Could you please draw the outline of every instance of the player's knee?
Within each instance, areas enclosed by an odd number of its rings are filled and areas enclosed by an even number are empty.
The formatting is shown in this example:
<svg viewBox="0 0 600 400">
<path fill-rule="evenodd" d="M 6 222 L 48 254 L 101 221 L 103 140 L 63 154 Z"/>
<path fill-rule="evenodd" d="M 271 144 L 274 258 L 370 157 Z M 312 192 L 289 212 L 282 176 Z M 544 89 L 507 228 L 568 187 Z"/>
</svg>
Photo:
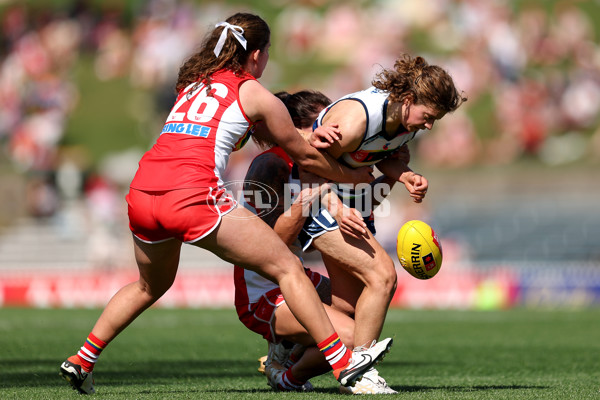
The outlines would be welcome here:
<svg viewBox="0 0 600 400">
<path fill-rule="evenodd" d="M 290 277 L 296 277 L 299 275 L 305 275 L 305 273 L 302 264 L 297 257 L 293 256 L 279 259 L 277 263 L 273 265 L 268 268 L 268 272 L 272 277 L 272 278 L 277 284 L 283 279 Z"/>
<path fill-rule="evenodd" d="M 351 318 L 354 318 L 356 309 L 355 307 L 356 303 L 356 299 L 353 299 L 354 303 L 350 303 L 347 299 L 343 299 L 339 297 L 332 296 L 332 307 Z"/>
<path fill-rule="evenodd" d="M 397 286 L 397 276 L 393 262 L 390 257 L 386 253 L 386 257 L 380 257 L 375 268 L 370 271 L 367 281 L 367 285 L 373 288 L 383 294 L 390 297 L 393 296 Z"/>
<path fill-rule="evenodd" d="M 388 256 L 388 261 L 386 262 L 385 271 L 385 284 L 386 292 L 391 299 L 395 292 L 397 287 L 397 275 L 393 261 Z"/>
<path fill-rule="evenodd" d="M 147 297 L 149 301 L 154 302 L 164 295 L 172 285 L 173 281 L 167 282 L 163 282 L 150 284 L 150 283 L 142 280 L 138 280 L 138 286 L 139 290 Z"/>
</svg>

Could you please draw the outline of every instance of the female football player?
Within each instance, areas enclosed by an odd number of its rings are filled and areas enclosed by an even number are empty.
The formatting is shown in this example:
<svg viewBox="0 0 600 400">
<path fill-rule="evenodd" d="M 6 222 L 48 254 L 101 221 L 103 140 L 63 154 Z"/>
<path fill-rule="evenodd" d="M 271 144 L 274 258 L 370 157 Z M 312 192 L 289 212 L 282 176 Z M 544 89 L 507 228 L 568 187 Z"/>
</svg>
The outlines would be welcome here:
<svg viewBox="0 0 600 400">
<path fill-rule="evenodd" d="M 311 142 L 318 147 L 327 146 L 326 151 L 341 162 L 352 168 L 375 165 L 391 182 L 402 182 L 415 202 L 421 203 L 427 192 L 429 183 L 426 178 L 413 172 L 409 167 L 410 155 L 406 144 L 415 137 L 418 130 L 432 128 L 436 120 L 455 110 L 466 100 L 456 88 L 450 75 L 437 65 L 429 65 L 423 58 L 405 55 L 397 59 L 392 69 L 385 69 L 375 77 L 370 88 L 343 97 L 322 111 L 315 123 L 315 127 L 328 124 L 337 126 L 341 134 L 324 139 L 313 135 Z M 355 318 L 354 342 L 356 346 L 367 346 L 380 336 L 388 307 L 396 287 L 396 273 L 393 261 L 374 237 L 374 225 L 372 207 L 368 207 L 371 193 L 343 188 L 340 184 L 338 194 L 349 207 L 359 208 L 370 230 L 360 237 L 350 235 L 338 228 L 338 224 L 325 207 L 309 218 L 300 234 L 304 251 L 312 247 L 321 253 L 331 279 L 332 303 L 336 309 L 344 311 Z"/>
<path fill-rule="evenodd" d="M 264 370 L 270 386 L 280 391 L 301 391 L 313 389 L 308 379 L 325 373 L 331 368 L 316 346 L 314 341 L 291 312 L 279 287 L 256 272 L 234 266 L 235 304 L 240 319 L 248 328 L 264 337 L 269 342 L 269 351 Z M 326 180 L 297 167 L 281 147 L 274 146 L 256 157 L 252 162 L 245 178 L 246 190 L 250 191 L 254 187 L 269 187 L 277 195 L 261 198 L 261 208 L 249 201 L 243 205 L 266 221 L 298 257 L 302 258 L 298 237 L 314 202 L 326 204 L 337 200 L 337 196 L 331 194 Z M 276 94 L 286 106 L 296 127 L 308 134 L 312 131 L 312 125 L 321 110 L 332 102 L 322 93 L 304 90 L 293 94 L 282 92 Z M 344 344 L 349 347 L 353 347 L 354 322 L 350 317 L 330 306 L 331 293 L 328 278 L 307 269 L 306 273 L 312 281 L 325 304 L 325 309 Z M 395 393 L 372 367 L 354 387 L 341 386 L 340 390 L 346 393 Z M 357 235 L 364 234 L 366 226 L 360 215 L 353 210 L 338 205 L 336 211 L 331 212 L 340 222 L 341 227 Z M 287 196 L 295 199 L 288 209 L 282 199 Z M 257 140 L 263 148 L 271 145 Z M 323 133 L 334 132 L 326 129 Z M 295 193 L 285 193 L 293 189 Z"/>
</svg>

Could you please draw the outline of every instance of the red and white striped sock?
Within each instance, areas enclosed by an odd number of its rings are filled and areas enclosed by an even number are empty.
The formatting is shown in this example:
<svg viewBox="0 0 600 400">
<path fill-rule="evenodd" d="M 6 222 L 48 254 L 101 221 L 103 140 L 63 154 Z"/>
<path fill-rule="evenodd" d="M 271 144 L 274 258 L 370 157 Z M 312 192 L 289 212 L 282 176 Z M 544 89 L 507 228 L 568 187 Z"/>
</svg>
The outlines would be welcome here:
<svg viewBox="0 0 600 400">
<path fill-rule="evenodd" d="M 335 333 L 317 345 L 334 371 L 339 370 L 347 366 L 351 358 L 352 353 L 342 342 L 337 333 Z"/>
<path fill-rule="evenodd" d="M 294 377 L 292 373 L 291 368 L 289 368 L 282 374 L 282 380 L 278 384 L 280 390 L 293 391 L 300 389 L 305 382 L 301 382 Z"/>
<path fill-rule="evenodd" d="M 87 372 L 91 372 L 101 353 L 105 347 L 106 347 L 107 343 L 99 339 L 94 335 L 90 333 L 84 344 L 80 349 L 77 354 L 81 362 L 82 368 Z"/>
</svg>

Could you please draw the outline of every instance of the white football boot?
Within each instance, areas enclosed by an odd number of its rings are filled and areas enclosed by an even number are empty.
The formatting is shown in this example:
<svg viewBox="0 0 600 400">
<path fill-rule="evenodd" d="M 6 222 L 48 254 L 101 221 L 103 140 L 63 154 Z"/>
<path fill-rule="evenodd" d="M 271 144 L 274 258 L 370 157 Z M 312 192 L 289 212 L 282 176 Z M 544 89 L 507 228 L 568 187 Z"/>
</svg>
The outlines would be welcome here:
<svg viewBox="0 0 600 400">
<path fill-rule="evenodd" d="M 374 368 L 372 368 L 363 375 L 362 379 L 353 386 L 340 386 L 339 391 L 343 394 L 357 395 L 366 394 L 397 394 L 398 392 L 389 387 L 384 378 L 380 377 L 378 371 Z"/>
<path fill-rule="evenodd" d="M 379 363 L 389 351 L 393 342 L 393 338 L 387 338 L 379 342 L 372 341 L 374 343 L 368 348 L 361 347 L 357 348 L 352 351 L 352 357 L 348 365 L 342 369 L 336 370 L 334 371 L 334 375 L 338 381 L 343 386 L 354 386 L 356 382 L 360 381 L 364 374 L 368 371 L 375 365 Z"/>
<path fill-rule="evenodd" d="M 284 382 L 283 375 L 287 369 L 279 364 L 277 361 L 270 361 L 266 366 L 265 370 L 265 374 L 267 378 L 268 385 L 272 388 L 277 391 L 287 391 L 306 392 L 310 392 L 314 390 L 313 385 L 308 381 L 301 386 L 292 388 L 290 382 Z"/>
<path fill-rule="evenodd" d="M 74 355 L 61 364 L 59 375 L 71 385 L 73 389 L 78 391 L 81 394 L 94 394 L 95 390 L 93 385 L 94 383 L 92 372 L 85 372 L 81 366 L 75 362 Z"/>
</svg>

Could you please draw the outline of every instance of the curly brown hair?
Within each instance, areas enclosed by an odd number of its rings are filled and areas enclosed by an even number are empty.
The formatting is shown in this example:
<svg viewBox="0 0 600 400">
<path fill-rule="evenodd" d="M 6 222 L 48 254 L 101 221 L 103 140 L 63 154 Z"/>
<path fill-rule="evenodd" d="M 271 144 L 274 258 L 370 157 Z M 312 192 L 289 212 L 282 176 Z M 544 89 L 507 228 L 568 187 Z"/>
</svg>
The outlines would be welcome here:
<svg viewBox="0 0 600 400">
<path fill-rule="evenodd" d="M 251 53 L 256 50 L 265 50 L 270 40 L 270 29 L 267 23 L 259 16 L 247 13 L 236 13 L 225 20 L 230 24 L 239 26 L 244 30 L 243 35 L 247 41 L 246 50 L 229 32 L 222 50 L 218 58 L 214 55 L 214 50 L 224 27 L 217 27 L 207 34 L 198 52 L 189 57 L 180 68 L 175 89 L 178 93 L 192 83 L 206 83 L 210 92 L 211 75 L 218 70 L 226 68 L 232 70 L 237 76 L 244 73 L 243 67 Z"/>
<path fill-rule="evenodd" d="M 442 112 L 448 113 L 456 110 L 467 98 L 456 89 L 452 77 L 443 69 L 436 65 L 429 65 L 425 59 L 418 56 L 413 58 L 409 55 L 405 54 L 397 59 L 393 69 L 385 69 L 374 77 L 372 85 L 381 90 L 389 92 L 390 101 L 401 102 L 408 99 L 417 104 L 422 104 Z"/>
</svg>

